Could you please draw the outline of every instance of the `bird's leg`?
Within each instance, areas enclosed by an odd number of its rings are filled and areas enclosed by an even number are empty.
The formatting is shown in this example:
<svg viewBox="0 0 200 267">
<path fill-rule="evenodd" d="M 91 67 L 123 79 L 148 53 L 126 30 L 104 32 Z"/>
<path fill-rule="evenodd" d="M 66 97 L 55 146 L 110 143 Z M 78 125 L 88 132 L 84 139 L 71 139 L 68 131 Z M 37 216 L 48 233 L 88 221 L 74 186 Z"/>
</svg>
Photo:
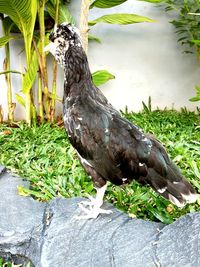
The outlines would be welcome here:
<svg viewBox="0 0 200 267">
<path fill-rule="evenodd" d="M 85 212 L 85 215 L 77 217 L 79 218 L 77 219 L 84 219 L 97 218 L 99 214 L 109 214 L 113 212 L 110 210 L 105 210 L 101 208 L 101 207 L 103 203 L 103 199 L 107 186 L 107 182 L 103 187 L 99 188 L 96 188 L 97 192 L 96 196 L 95 198 L 90 196 L 89 195 L 90 202 L 88 201 L 81 201 L 83 202 L 79 203 L 79 207 Z M 83 205 L 90 206 L 87 208 Z"/>
</svg>

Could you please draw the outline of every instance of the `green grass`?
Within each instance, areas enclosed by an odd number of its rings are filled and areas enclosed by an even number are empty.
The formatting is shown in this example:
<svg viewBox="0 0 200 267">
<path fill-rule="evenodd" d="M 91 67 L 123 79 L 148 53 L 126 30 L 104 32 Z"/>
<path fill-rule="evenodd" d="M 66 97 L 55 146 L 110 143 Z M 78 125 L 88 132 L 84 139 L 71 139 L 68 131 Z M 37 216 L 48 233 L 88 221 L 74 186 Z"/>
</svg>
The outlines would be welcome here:
<svg viewBox="0 0 200 267">
<path fill-rule="evenodd" d="M 14 265 L 10 262 L 4 262 L 2 258 L 0 258 L 0 267 L 14 267 Z M 20 265 L 19 267 L 21 267 Z"/>
<path fill-rule="evenodd" d="M 21 267 L 25 265 L 21 264 L 17 264 L 17 265 L 11 261 L 4 261 L 3 258 L 0 258 L 0 267 Z M 31 267 L 31 265 L 29 261 L 25 266 L 26 267 Z"/>
<path fill-rule="evenodd" d="M 13 172 L 29 180 L 31 185 L 29 189 L 19 188 L 19 193 L 25 195 L 31 195 L 41 201 L 47 201 L 54 197 L 64 197 L 85 196 L 86 193 L 95 194 L 91 180 L 85 173 L 79 162 L 73 149 L 69 143 L 64 129 L 55 125 L 45 124 L 37 127 L 29 128 L 25 124 L 21 123 L 15 128 L 4 125 L 0 126 L 0 163 L 4 165 Z M 175 111 L 150 111 L 147 107 L 143 113 L 130 113 L 126 111 L 123 115 L 136 124 L 143 128 L 147 132 L 153 133 L 160 141 L 164 143 L 171 157 L 176 163 L 187 178 L 195 187 L 198 192 L 200 191 L 200 116 L 184 110 L 179 113 Z M 169 223 L 182 215 L 199 209 L 198 203 L 188 205 L 182 209 L 177 208 L 151 190 L 148 186 L 142 186 L 135 182 L 125 187 L 119 187 L 111 185 L 108 188 L 105 199 L 133 217 Z"/>
</svg>

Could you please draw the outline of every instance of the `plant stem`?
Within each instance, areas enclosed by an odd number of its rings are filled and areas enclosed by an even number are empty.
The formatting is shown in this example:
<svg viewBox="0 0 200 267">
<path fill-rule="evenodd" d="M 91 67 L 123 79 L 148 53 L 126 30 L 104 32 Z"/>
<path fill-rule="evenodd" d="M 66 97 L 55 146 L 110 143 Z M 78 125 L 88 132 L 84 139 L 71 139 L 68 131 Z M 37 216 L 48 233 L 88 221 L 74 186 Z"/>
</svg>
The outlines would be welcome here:
<svg viewBox="0 0 200 267">
<path fill-rule="evenodd" d="M 57 70 L 57 63 L 54 58 L 53 67 L 53 74 L 52 89 L 52 96 L 51 103 L 50 118 L 52 122 L 54 121 L 55 117 L 55 106 L 56 100 L 55 102 L 56 94 L 56 86 Z"/>
<path fill-rule="evenodd" d="M 14 104 L 12 102 L 12 91 L 11 80 L 10 73 L 6 73 L 5 75 L 5 79 L 7 84 L 7 95 L 8 111 L 8 120 L 9 122 L 13 122 L 14 120 Z M 4 61 L 4 70 L 7 71 L 10 69 L 10 57 L 9 44 L 6 44 L 5 49 L 6 53 L 6 57 Z"/>
<path fill-rule="evenodd" d="M 41 75 L 39 72 L 38 79 L 38 98 L 39 114 L 39 118 L 40 122 L 43 122 L 44 121 L 44 117 L 43 104 L 42 89 L 42 82 Z"/>
<path fill-rule="evenodd" d="M 88 29 L 89 31 L 88 24 L 88 18 L 90 2 L 89 0 L 82 0 L 81 6 L 80 19 L 80 32 L 83 45 L 83 47 L 86 53 L 87 53 L 88 47 Z"/>
<path fill-rule="evenodd" d="M 29 126 L 31 126 L 31 87 L 30 89 L 25 95 L 25 100 L 26 116 L 26 121 Z M 24 35 L 24 43 L 25 47 L 26 61 L 27 67 L 28 69 L 30 64 L 31 58 L 31 53 L 29 47 L 28 36 Z"/>
<path fill-rule="evenodd" d="M 59 10 L 60 0 L 56 0 L 56 9 L 55 20 L 55 24 L 58 24 L 59 18 Z"/>
<path fill-rule="evenodd" d="M 47 120 L 51 119 L 50 118 L 49 100 L 48 95 L 49 92 L 48 87 L 48 80 L 46 64 L 46 56 L 44 51 L 45 41 L 45 25 L 44 18 L 45 4 L 45 0 L 39 0 L 38 10 L 39 24 L 40 32 L 41 50 L 40 54 L 41 56 L 41 77 L 43 82 L 44 90 L 44 98 L 45 108 Z"/>
<path fill-rule="evenodd" d="M 50 120 L 53 122 L 55 118 L 55 106 L 56 100 L 55 102 L 56 96 L 56 86 L 57 70 L 57 63 L 55 59 L 54 58 L 53 65 L 53 73 L 52 90 L 52 97 L 51 101 L 50 116 Z M 60 0 L 56 0 L 56 9 L 55 20 L 55 24 L 58 24 L 59 16 L 59 8 Z"/>
<path fill-rule="evenodd" d="M 0 107 L 0 123 L 3 123 L 3 110 L 1 104 Z"/>
<path fill-rule="evenodd" d="M 36 127 L 37 119 L 37 114 L 35 104 L 34 106 L 33 94 L 31 94 L 31 115 L 34 127 L 35 125 Z"/>
<path fill-rule="evenodd" d="M 15 103 L 12 103 L 12 88 L 11 84 L 10 67 L 10 49 L 9 44 L 8 42 L 5 46 L 5 51 L 6 57 L 4 61 L 4 70 L 5 78 L 7 86 L 7 94 L 8 112 L 8 122 L 13 122 L 14 120 L 14 115 Z M 5 36 L 6 35 L 6 31 L 4 27 L 4 23 L 2 23 L 3 28 L 3 32 Z M 1 18 L 4 19 L 4 15 L 2 14 Z"/>
<path fill-rule="evenodd" d="M 26 114 L 26 121 L 29 126 L 31 126 L 31 97 L 30 90 L 27 94 L 26 92 L 25 99 Z"/>
</svg>

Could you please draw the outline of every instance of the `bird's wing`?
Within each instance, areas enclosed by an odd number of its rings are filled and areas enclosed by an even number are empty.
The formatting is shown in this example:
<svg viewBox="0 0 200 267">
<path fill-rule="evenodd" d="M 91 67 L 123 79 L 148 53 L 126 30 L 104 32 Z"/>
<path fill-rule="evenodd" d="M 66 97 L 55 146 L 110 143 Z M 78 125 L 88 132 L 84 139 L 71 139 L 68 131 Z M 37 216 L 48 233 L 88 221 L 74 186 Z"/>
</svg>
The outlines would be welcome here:
<svg viewBox="0 0 200 267">
<path fill-rule="evenodd" d="M 134 179 L 142 183 L 146 183 L 150 185 L 160 194 L 174 203 L 178 206 L 182 206 L 187 202 L 194 202 L 196 198 L 194 189 L 192 187 L 181 174 L 178 169 L 169 158 L 162 144 L 153 137 L 148 135 L 145 135 L 141 129 L 134 125 L 124 118 L 109 104 L 100 99 L 94 99 L 89 93 L 81 96 L 76 97 L 76 101 L 73 100 L 73 105 L 66 110 L 67 121 L 66 126 L 70 135 L 70 140 L 72 144 L 81 156 L 103 179 L 108 180 L 117 185 L 128 182 Z"/>
<path fill-rule="evenodd" d="M 109 103 L 103 103 L 87 94 L 86 94 L 78 98 L 75 103 L 68 111 L 68 131 L 71 136 L 70 140 L 79 154 L 105 178 L 110 180 L 116 184 L 122 184 L 122 177 L 127 177 L 130 179 L 137 178 L 147 170 L 138 165 L 147 161 L 151 148 L 151 142 L 138 127 L 133 125 L 127 120 L 121 117 L 121 116 Z"/>
</svg>

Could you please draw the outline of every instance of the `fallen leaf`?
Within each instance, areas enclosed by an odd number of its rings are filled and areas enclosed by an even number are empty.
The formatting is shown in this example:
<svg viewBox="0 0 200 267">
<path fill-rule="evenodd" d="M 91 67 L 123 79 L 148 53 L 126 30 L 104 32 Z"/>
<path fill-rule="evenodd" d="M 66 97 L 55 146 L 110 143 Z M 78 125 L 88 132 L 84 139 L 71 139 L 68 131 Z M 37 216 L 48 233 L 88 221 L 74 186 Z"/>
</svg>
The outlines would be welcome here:
<svg viewBox="0 0 200 267">
<path fill-rule="evenodd" d="M 136 218 L 136 215 L 132 213 L 130 213 L 127 215 L 131 218 Z"/>
<path fill-rule="evenodd" d="M 168 213 L 172 213 L 174 209 L 172 205 L 170 204 L 169 204 L 166 209 Z"/>
<path fill-rule="evenodd" d="M 13 133 L 9 130 L 5 130 L 2 132 L 0 132 L 1 135 L 9 135 Z"/>
</svg>

